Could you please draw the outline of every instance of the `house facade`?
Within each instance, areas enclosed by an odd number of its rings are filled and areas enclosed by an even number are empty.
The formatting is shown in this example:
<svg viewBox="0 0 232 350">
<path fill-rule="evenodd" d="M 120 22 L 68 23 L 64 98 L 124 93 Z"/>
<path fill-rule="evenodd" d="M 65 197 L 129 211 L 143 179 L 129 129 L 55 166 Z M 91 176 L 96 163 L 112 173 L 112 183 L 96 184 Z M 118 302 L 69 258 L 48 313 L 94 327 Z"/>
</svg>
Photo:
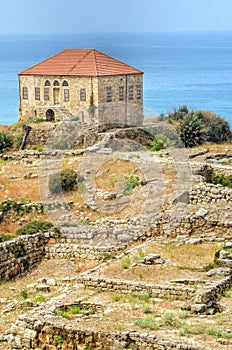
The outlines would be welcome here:
<svg viewBox="0 0 232 350">
<path fill-rule="evenodd" d="M 71 118 L 78 118 L 83 124 L 100 126 L 105 125 L 109 127 L 114 126 L 140 126 L 143 122 L 143 72 L 94 49 L 69 49 L 63 51 L 28 69 L 18 74 L 19 80 L 19 93 L 20 97 L 19 110 L 19 116 L 20 120 L 27 120 L 33 117 L 37 117 L 52 121 L 58 121 Z"/>
</svg>

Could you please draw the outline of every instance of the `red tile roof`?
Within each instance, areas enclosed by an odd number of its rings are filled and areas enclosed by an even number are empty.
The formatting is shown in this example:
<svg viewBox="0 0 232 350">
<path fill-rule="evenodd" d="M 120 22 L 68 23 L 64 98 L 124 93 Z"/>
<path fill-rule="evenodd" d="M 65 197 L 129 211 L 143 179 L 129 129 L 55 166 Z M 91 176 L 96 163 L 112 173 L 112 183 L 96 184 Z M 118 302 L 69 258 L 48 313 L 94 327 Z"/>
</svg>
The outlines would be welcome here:
<svg viewBox="0 0 232 350">
<path fill-rule="evenodd" d="M 115 59 L 101 52 L 94 49 L 67 49 L 43 61 L 18 74 L 21 75 L 41 75 L 84 76 L 104 76 L 109 75 L 132 74 L 142 74 L 143 72 L 126 64 Z"/>
</svg>

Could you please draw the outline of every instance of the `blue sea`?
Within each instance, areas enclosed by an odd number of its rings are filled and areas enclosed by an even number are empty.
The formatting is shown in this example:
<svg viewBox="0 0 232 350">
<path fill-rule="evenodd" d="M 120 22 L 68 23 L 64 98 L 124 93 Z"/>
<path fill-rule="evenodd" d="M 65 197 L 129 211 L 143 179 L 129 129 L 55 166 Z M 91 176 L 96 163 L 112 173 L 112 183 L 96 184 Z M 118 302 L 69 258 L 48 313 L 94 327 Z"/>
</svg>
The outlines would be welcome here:
<svg viewBox="0 0 232 350">
<path fill-rule="evenodd" d="M 155 33 L 111 34 L 52 35 L 14 36 L 0 36 L 0 124 L 12 124 L 18 120 L 18 82 L 17 73 L 66 48 L 95 48 L 106 53 L 139 69 L 144 72 L 144 101 L 145 115 L 151 117 L 162 113 L 166 113 L 181 105 L 187 105 L 190 109 L 205 110 L 213 111 L 226 119 L 232 127 L 232 32 L 218 32 L 202 33 Z"/>
</svg>

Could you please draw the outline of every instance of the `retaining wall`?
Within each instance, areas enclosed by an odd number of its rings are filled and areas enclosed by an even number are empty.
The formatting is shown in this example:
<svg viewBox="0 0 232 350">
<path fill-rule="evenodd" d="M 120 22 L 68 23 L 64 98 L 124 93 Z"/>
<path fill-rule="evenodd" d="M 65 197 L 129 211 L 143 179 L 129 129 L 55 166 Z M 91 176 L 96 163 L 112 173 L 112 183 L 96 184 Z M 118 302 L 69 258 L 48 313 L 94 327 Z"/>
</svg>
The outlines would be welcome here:
<svg viewBox="0 0 232 350">
<path fill-rule="evenodd" d="M 0 281 L 7 280 L 15 277 L 25 272 L 34 266 L 44 258 L 45 254 L 45 245 L 47 244 L 48 240 L 43 233 L 38 233 L 32 236 L 21 236 L 10 241 L 5 242 L 0 244 Z"/>
<path fill-rule="evenodd" d="M 162 340 L 151 334 L 125 331 L 126 332 L 112 332 L 80 329 L 74 322 L 71 323 L 67 321 L 52 319 L 51 314 L 49 319 L 41 319 L 34 311 L 34 315 L 21 315 L 8 336 L 8 343 L 11 350 L 25 349 L 47 349 L 52 350 L 61 349 L 78 350 L 83 349 L 106 350 L 121 350 L 129 348 L 136 350 L 146 349 L 147 350 L 170 350 L 174 349 L 191 350 L 203 350 L 202 347 L 187 345 L 169 340 Z M 58 345 L 57 339 L 62 339 L 61 345 Z"/>
<path fill-rule="evenodd" d="M 228 188 L 229 187 L 224 187 L 221 185 L 216 185 L 208 183 L 201 183 L 193 186 L 190 196 L 190 200 L 192 204 L 207 203 L 231 203 L 232 201 L 232 189 Z"/>
<path fill-rule="evenodd" d="M 103 277 L 90 276 L 80 275 L 77 280 L 78 284 L 84 285 L 84 288 L 90 288 L 95 289 L 100 288 L 101 291 L 108 291 L 119 292 L 125 294 L 135 293 L 136 294 L 147 294 L 151 297 L 156 298 L 162 298 L 165 296 L 169 298 L 180 299 L 190 299 L 194 296 L 195 292 L 195 288 L 182 287 L 167 285 L 164 286 L 152 283 L 148 283 L 132 281 L 128 281 Z"/>
</svg>

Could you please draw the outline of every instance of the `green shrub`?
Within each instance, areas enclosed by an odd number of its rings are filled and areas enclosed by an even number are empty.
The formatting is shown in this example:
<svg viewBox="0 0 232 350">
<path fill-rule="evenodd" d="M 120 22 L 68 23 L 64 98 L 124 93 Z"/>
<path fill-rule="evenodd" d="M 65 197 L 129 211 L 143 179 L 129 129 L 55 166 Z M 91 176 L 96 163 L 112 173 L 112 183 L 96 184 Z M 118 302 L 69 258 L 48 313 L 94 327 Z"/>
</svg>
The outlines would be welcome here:
<svg viewBox="0 0 232 350">
<path fill-rule="evenodd" d="M 143 307 L 143 311 L 145 314 L 149 314 L 153 311 L 151 311 L 151 307 L 148 305 L 144 305 Z"/>
<path fill-rule="evenodd" d="M 168 138 L 164 135 L 162 134 L 158 134 L 154 139 L 151 143 L 150 150 L 153 151 L 159 151 L 166 148 L 168 144 Z"/>
<path fill-rule="evenodd" d="M 22 299 L 27 299 L 28 297 L 28 291 L 26 290 L 21 290 L 20 293 L 20 297 L 24 298 Z"/>
<path fill-rule="evenodd" d="M 7 199 L 9 200 L 4 200 L 4 201 L 0 203 L 0 211 L 3 212 L 7 212 L 11 210 L 13 210 L 19 215 L 23 214 L 27 212 L 27 208 L 26 207 L 22 208 L 22 204 L 25 204 L 29 202 L 27 201 L 26 203 L 26 199 L 21 199 L 21 202 L 18 202 L 13 200 Z"/>
<path fill-rule="evenodd" d="M 70 316 L 67 311 L 63 311 L 63 310 L 56 309 L 55 312 L 56 316 L 59 316 L 65 318 L 70 319 Z"/>
<path fill-rule="evenodd" d="M 202 112 L 202 121 L 206 128 L 207 129 L 206 134 L 206 141 L 210 142 L 219 143 L 225 142 L 231 140 L 232 138 L 232 133 L 230 129 L 229 123 L 219 116 L 211 112 Z"/>
<path fill-rule="evenodd" d="M 166 312 L 164 315 L 164 319 L 163 324 L 166 326 L 177 327 L 178 323 L 177 317 L 176 316 L 174 312 Z"/>
<path fill-rule="evenodd" d="M 112 299 L 114 302 L 118 302 L 121 298 L 121 296 L 119 295 L 113 295 Z"/>
<path fill-rule="evenodd" d="M 37 123 L 48 122 L 48 120 L 38 117 L 34 117 L 30 118 L 28 122 L 31 123 Z"/>
<path fill-rule="evenodd" d="M 232 333 L 230 333 L 226 331 L 218 329 L 216 326 L 213 326 L 208 329 L 208 334 L 214 337 L 215 338 L 222 338 L 227 339 L 232 338 Z"/>
<path fill-rule="evenodd" d="M 174 125 L 181 138 L 183 142 L 186 147 L 192 147 L 196 145 L 199 145 L 205 142 L 210 142 L 219 143 L 228 141 L 232 140 L 232 132 L 228 122 L 219 116 L 211 112 L 205 111 L 189 111 L 187 106 L 183 105 L 176 109 L 172 112 L 168 114 L 166 118 L 170 123 Z"/>
<path fill-rule="evenodd" d="M 46 300 L 45 296 L 41 295 L 42 296 L 35 296 L 35 299 L 34 299 L 36 303 L 45 302 Z"/>
<path fill-rule="evenodd" d="M 232 175 L 216 174 L 213 169 L 209 169 L 208 174 L 208 182 L 215 184 L 220 184 L 225 187 L 229 187 L 232 188 Z"/>
<path fill-rule="evenodd" d="M 150 298 L 151 297 L 147 294 L 140 294 L 142 295 L 138 295 L 138 298 L 139 300 L 147 302 Z"/>
<path fill-rule="evenodd" d="M 176 127 L 177 132 L 179 135 L 185 147 L 190 147 L 190 148 L 201 144 L 204 142 L 204 138 L 205 132 L 204 126 L 201 120 L 197 115 L 193 114 L 187 114 L 178 124 Z"/>
<path fill-rule="evenodd" d="M 182 120 L 189 112 L 187 106 L 185 105 L 179 107 L 174 109 L 173 112 L 169 113 L 167 117 L 170 122 L 174 121 L 172 120 L 177 121 Z"/>
<path fill-rule="evenodd" d="M 83 180 L 74 170 L 70 169 L 65 169 L 51 175 L 50 174 L 49 181 L 49 189 L 52 194 L 57 194 L 62 192 L 62 191 L 66 192 L 72 190 L 77 186 L 78 182 L 82 182 Z"/>
<path fill-rule="evenodd" d="M 131 262 L 129 258 L 125 258 L 127 259 L 123 261 L 122 264 L 122 268 L 124 269 L 128 269 L 130 266 Z"/>
<path fill-rule="evenodd" d="M 62 335 L 61 337 L 60 335 L 56 337 L 56 342 L 59 346 L 60 345 L 64 342 L 64 338 L 63 340 Z"/>
<path fill-rule="evenodd" d="M 191 334 L 196 335 L 202 334 L 205 333 L 205 328 L 206 328 L 204 324 L 197 325 L 189 324 L 191 325 L 185 324 L 183 325 L 183 329 L 180 330 L 180 335 L 185 336 L 187 336 Z"/>
<path fill-rule="evenodd" d="M 0 242 L 3 242 L 9 240 L 13 238 L 13 236 L 8 234 L 2 233 L 0 233 Z"/>
<path fill-rule="evenodd" d="M 228 290 L 223 292 L 223 296 L 227 297 L 228 298 L 232 298 L 232 289 Z"/>
<path fill-rule="evenodd" d="M 19 149 L 22 143 L 23 137 L 23 135 L 21 134 L 19 134 L 15 136 L 14 139 L 14 144 L 16 147 L 16 149 Z"/>
<path fill-rule="evenodd" d="M 12 147 L 13 143 L 13 138 L 10 136 L 2 132 L 0 132 L 0 153 L 3 153 L 7 151 Z"/>
<path fill-rule="evenodd" d="M 23 225 L 20 229 L 16 230 L 16 235 L 30 235 L 35 234 L 39 232 L 46 232 L 53 227 L 53 224 L 51 222 L 33 221 Z"/>
<path fill-rule="evenodd" d="M 22 131 L 25 126 L 25 122 L 19 121 L 15 123 L 11 126 L 11 130 L 14 131 L 19 130 L 17 129 L 22 129 Z"/>
<path fill-rule="evenodd" d="M 92 307 L 88 308 L 82 307 L 76 305 L 72 305 L 68 307 L 67 313 L 70 314 L 76 314 L 91 315 L 93 314 L 93 310 Z"/>
<path fill-rule="evenodd" d="M 140 319 L 134 322 L 134 324 L 139 326 L 139 327 L 143 329 L 146 328 L 147 328 L 151 330 L 155 330 L 159 328 L 159 326 L 156 321 L 154 317 L 152 316 L 148 316 L 142 319 Z"/>
<path fill-rule="evenodd" d="M 132 175 L 127 177 L 126 177 L 124 190 L 123 193 L 125 195 L 130 195 L 135 187 L 139 186 L 140 180 L 139 182 L 139 177 L 137 176 Z"/>
</svg>

